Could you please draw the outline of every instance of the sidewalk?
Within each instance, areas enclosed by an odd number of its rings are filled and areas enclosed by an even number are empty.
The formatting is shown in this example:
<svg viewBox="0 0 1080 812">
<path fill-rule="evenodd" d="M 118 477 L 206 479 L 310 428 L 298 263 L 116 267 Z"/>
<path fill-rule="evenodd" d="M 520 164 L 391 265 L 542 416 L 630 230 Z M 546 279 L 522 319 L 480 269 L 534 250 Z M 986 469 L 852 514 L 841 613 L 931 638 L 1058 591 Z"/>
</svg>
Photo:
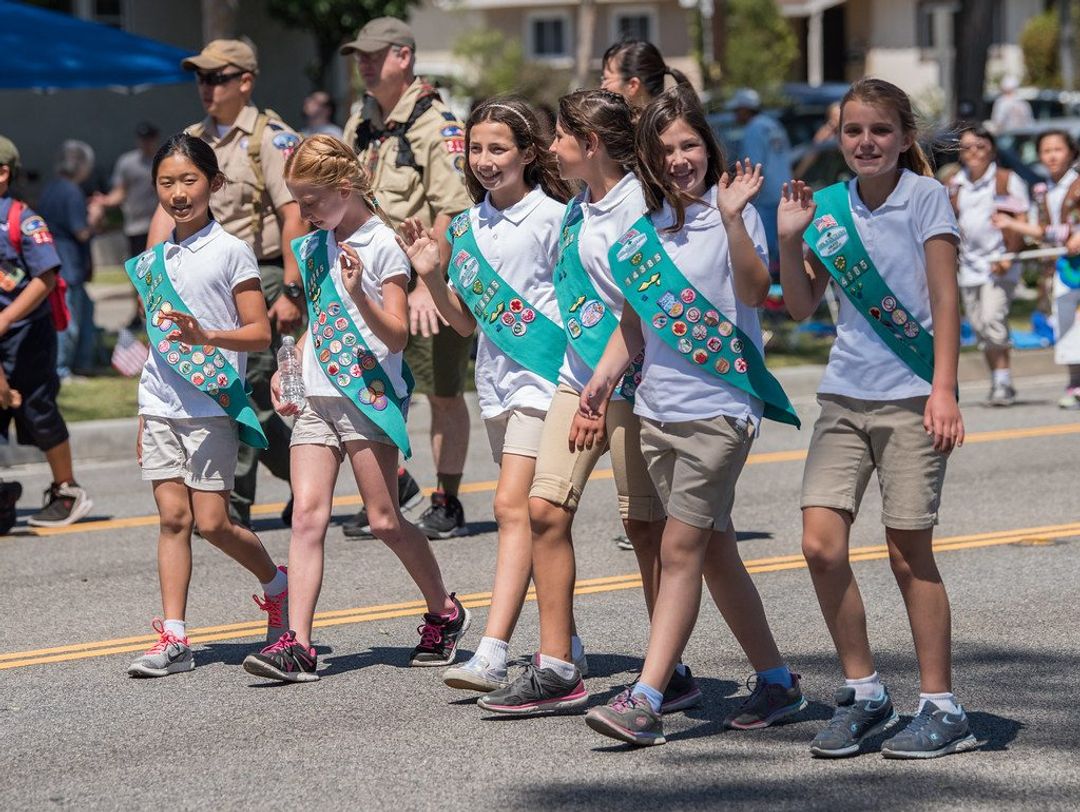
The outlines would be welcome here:
<svg viewBox="0 0 1080 812">
<path fill-rule="evenodd" d="M 137 417 L 111 420 L 83 421 L 69 424 L 74 461 L 131 459 L 134 464 Z M 824 368 L 818 364 L 779 368 L 774 372 L 792 399 L 814 395 Z M 1053 361 L 1053 348 L 1020 351 L 1013 354 L 1013 373 L 1017 379 L 1058 374 L 1060 369 Z M 44 456 L 35 448 L 9 444 L 0 446 L 0 468 L 44 462 Z M 988 379 L 982 354 L 973 352 L 961 353 L 958 376 L 960 384 L 975 383 Z M 417 436 L 425 435 L 431 422 L 426 398 L 419 397 L 410 410 L 410 429 Z M 482 433 L 475 393 L 467 393 L 474 430 Z"/>
</svg>

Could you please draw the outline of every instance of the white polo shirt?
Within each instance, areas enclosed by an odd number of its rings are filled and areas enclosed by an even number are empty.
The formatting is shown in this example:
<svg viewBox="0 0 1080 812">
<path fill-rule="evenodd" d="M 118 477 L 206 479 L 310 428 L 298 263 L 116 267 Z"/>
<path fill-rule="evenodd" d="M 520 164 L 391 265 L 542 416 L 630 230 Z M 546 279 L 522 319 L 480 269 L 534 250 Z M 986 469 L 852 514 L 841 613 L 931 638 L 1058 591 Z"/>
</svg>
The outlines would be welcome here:
<svg viewBox="0 0 1080 812">
<path fill-rule="evenodd" d="M 645 357 L 642 381 L 635 393 L 634 412 L 640 416 L 661 422 L 681 422 L 725 415 L 759 424 L 764 406 L 762 401 L 725 382 L 667 344 L 650 325 L 643 322 L 642 328 L 645 338 Z M 735 294 L 727 234 L 716 206 L 716 186 L 707 191 L 704 198 L 709 204 L 696 203 L 687 207 L 684 228 L 678 232 L 668 233 L 661 230 L 674 224 L 674 215 L 668 203 L 651 218 L 666 252 L 683 274 L 715 308 L 748 335 L 759 351 L 764 352 L 757 310 L 742 303 Z M 753 205 L 747 204 L 743 211 L 743 219 L 758 254 L 767 267 L 768 255 L 766 236 L 760 216 Z"/>
<path fill-rule="evenodd" d="M 164 261 L 168 278 L 183 302 L 205 330 L 235 330 L 241 326 L 234 295 L 235 288 L 247 280 L 262 278 L 251 246 L 225 231 L 217 221 L 212 222 L 192 236 L 178 243 L 173 242 L 175 233 L 164 244 Z M 157 349 L 152 347 L 143 369 L 138 390 L 138 414 L 175 419 L 224 416 L 225 412 L 217 403 L 159 357 Z M 244 380 L 246 372 L 246 354 L 220 348 L 222 355 Z M 201 371 L 193 365 L 193 372 Z"/>
<path fill-rule="evenodd" d="M 1070 168 L 1057 183 L 1050 180 L 1046 180 L 1046 198 L 1048 214 L 1052 225 L 1059 225 L 1061 221 L 1061 212 L 1063 203 L 1068 190 L 1079 175 L 1076 169 Z"/>
<path fill-rule="evenodd" d="M 383 304 L 382 286 L 388 280 L 398 277 L 408 279 L 411 267 L 408 258 L 397 243 L 394 232 L 374 215 L 345 241 L 356 250 L 363 264 L 361 283 L 363 292 L 374 305 L 381 308 Z M 342 282 L 340 258 L 342 254 L 332 230 L 327 235 L 327 250 L 331 276 L 339 297 L 368 347 L 376 357 L 391 382 L 398 397 L 407 395 L 407 388 L 401 373 L 402 353 L 390 353 L 387 347 L 368 327 Z M 302 363 L 306 396 L 342 397 L 341 393 L 327 375 L 315 355 L 329 350 L 331 360 L 348 374 L 349 368 L 341 362 L 342 353 L 355 364 L 355 347 L 339 346 L 338 340 L 320 334 L 320 347 L 316 349 L 312 325 L 308 325 L 309 333 L 305 342 Z"/>
<path fill-rule="evenodd" d="M 478 246 L 484 257 L 500 276 L 537 310 L 561 326 L 561 318 L 552 279 L 557 258 L 560 229 L 565 205 L 547 196 L 538 186 L 515 204 L 501 211 L 493 206 L 489 195 L 469 211 L 470 223 Z M 547 412 L 556 386 L 525 368 L 501 351 L 480 328 L 475 366 L 475 379 L 482 419 L 492 419 L 510 410 L 527 408 Z M 528 333 L 522 340 L 529 341 Z"/>
<path fill-rule="evenodd" d="M 991 163 L 979 179 L 972 182 L 966 170 L 959 172 L 954 181 L 957 187 L 956 195 L 959 225 L 962 236 L 959 253 L 959 285 L 963 287 L 980 286 L 989 282 L 994 278 L 987 257 L 1004 252 L 1005 244 L 1001 231 L 992 225 L 991 218 L 996 211 L 996 163 Z M 1027 185 L 1014 173 L 1010 172 L 1007 185 L 1007 194 L 1023 203 L 1026 209 L 1030 204 Z M 1014 262 L 1008 273 L 1002 279 L 1015 282 L 1019 278 L 1022 269 L 1020 262 Z"/>
<path fill-rule="evenodd" d="M 589 201 L 587 189 L 583 210 L 583 223 L 576 243 L 581 262 L 607 309 L 617 322 L 621 317 L 624 300 L 621 290 L 613 279 L 608 261 L 608 252 L 617 241 L 647 210 L 641 184 L 633 173 L 628 173 L 600 200 L 594 203 Z M 593 369 L 573 348 L 573 341 L 568 338 L 568 348 L 559 376 L 560 382 L 580 392 L 592 377 Z M 617 390 L 612 399 L 622 399 Z"/>
<path fill-rule="evenodd" d="M 959 237 L 959 230 L 946 189 L 935 179 L 903 170 L 896 187 L 883 204 L 871 212 L 859 198 L 856 178 L 849 182 L 849 200 L 856 230 L 878 272 L 898 298 L 928 331 L 932 329 L 924 243 L 938 234 Z M 841 293 L 836 337 L 818 392 L 868 400 L 893 400 L 930 395 L 931 385 L 918 376 L 889 348 L 868 323 L 866 316 L 857 311 L 845 294 Z"/>
</svg>

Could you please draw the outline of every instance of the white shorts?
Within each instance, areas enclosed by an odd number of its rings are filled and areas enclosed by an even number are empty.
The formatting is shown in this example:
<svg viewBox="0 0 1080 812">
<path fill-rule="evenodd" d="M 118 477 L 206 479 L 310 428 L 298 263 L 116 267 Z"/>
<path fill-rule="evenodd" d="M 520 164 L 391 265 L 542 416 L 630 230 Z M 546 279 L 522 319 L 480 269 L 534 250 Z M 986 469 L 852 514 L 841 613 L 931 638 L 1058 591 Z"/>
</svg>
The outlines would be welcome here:
<svg viewBox="0 0 1080 812">
<path fill-rule="evenodd" d="M 202 491 L 227 491 L 232 489 L 239 448 L 238 426 L 231 418 L 224 416 L 196 418 L 167 418 L 147 415 L 143 417 L 142 446 L 142 479 L 150 481 L 182 479 L 189 488 Z"/>
<path fill-rule="evenodd" d="M 317 445 L 326 446 L 334 450 L 340 463 L 344 458 L 344 444 L 353 441 L 366 441 L 394 445 L 393 440 L 354 404 L 342 397 L 311 396 L 307 398 L 303 411 L 296 417 L 292 432 L 290 446 L 305 445 Z"/>
<path fill-rule="evenodd" d="M 537 458 L 546 412 L 537 409 L 523 408 L 510 410 L 493 418 L 484 420 L 494 461 L 499 465 L 503 453 Z"/>
</svg>

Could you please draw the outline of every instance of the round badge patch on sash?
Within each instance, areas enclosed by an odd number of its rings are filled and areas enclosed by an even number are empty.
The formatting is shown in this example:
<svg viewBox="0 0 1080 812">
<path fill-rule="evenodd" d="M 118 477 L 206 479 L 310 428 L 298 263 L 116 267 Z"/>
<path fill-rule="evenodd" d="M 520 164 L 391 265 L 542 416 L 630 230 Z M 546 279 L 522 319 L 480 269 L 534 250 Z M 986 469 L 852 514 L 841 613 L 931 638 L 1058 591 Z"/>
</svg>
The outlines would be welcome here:
<svg viewBox="0 0 1080 812">
<path fill-rule="evenodd" d="M 521 317 L 522 322 L 528 324 L 533 322 L 536 318 L 536 314 L 534 310 L 529 307 L 522 312 Z"/>
<path fill-rule="evenodd" d="M 527 330 L 527 325 L 523 322 L 515 322 L 511 328 L 511 331 L 514 336 L 519 337 L 523 336 Z"/>
<path fill-rule="evenodd" d="M 691 307 L 686 312 L 686 320 L 692 323 L 697 323 L 702 318 L 702 314 L 699 308 L 695 307 Z"/>
<path fill-rule="evenodd" d="M 346 333 L 342 336 L 342 340 L 345 346 L 352 347 L 356 345 L 357 341 L 357 336 L 352 333 Z"/>
<path fill-rule="evenodd" d="M 726 375 L 730 369 L 730 363 L 726 358 L 721 358 L 716 361 L 715 368 L 720 375 Z"/>
<path fill-rule="evenodd" d="M 719 324 L 717 328 L 719 334 L 724 337 L 727 337 L 731 335 L 733 331 L 733 326 L 731 322 L 726 321 Z"/>
<path fill-rule="evenodd" d="M 701 341 L 705 340 L 707 333 L 707 329 L 705 325 L 701 324 L 695 324 L 692 329 L 692 337 L 696 340 Z"/>
<path fill-rule="evenodd" d="M 335 354 L 339 353 L 342 349 L 342 342 L 338 340 L 334 340 L 330 342 L 329 347 L 331 353 Z"/>
<path fill-rule="evenodd" d="M 686 288 L 681 292 L 680 297 L 683 302 L 687 304 L 690 304 L 696 300 L 696 292 L 690 288 Z"/>
<path fill-rule="evenodd" d="M 685 336 L 688 329 L 686 323 L 681 321 L 675 321 L 672 325 L 672 332 L 677 336 Z"/>
<path fill-rule="evenodd" d="M 678 343 L 678 350 L 684 354 L 688 354 L 692 351 L 693 347 L 692 343 L 689 339 L 681 338 Z"/>
<path fill-rule="evenodd" d="M 168 353 L 166 359 L 169 364 L 173 366 L 177 365 L 180 361 L 181 356 L 180 353 L 174 350 Z"/>
<path fill-rule="evenodd" d="M 668 324 L 668 317 L 662 314 L 658 314 L 653 317 L 652 322 L 654 329 L 661 330 Z"/>
</svg>

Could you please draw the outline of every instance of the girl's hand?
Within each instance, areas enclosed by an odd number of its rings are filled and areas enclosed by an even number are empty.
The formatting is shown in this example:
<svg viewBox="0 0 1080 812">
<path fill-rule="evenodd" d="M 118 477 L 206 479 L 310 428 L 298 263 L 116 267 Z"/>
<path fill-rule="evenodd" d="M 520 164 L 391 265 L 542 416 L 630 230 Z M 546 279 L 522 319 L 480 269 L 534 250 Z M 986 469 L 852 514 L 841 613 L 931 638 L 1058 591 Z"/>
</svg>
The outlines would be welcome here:
<svg viewBox="0 0 1080 812">
<path fill-rule="evenodd" d="M 758 193 L 762 187 L 764 180 L 761 170 L 761 164 L 752 165 L 749 158 L 745 158 L 743 162 L 736 162 L 734 177 L 728 172 L 724 172 L 719 181 L 717 188 L 717 207 L 724 220 L 731 220 L 740 217 L 743 209 Z"/>
<path fill-rule="evenodd" d="M 612 395 L 612 388 L 606 380 L 594 374 L 580 394 L 579 407 L 579 414 L 583 417 L 589 419 L 597 419 L 603 416 L 606 410 L 606 405 Z"/>
<path fill-rule="evenodd" d="M 439 271 L 440 262 L 439 249 L 433 229 L 425 229 L 418 218 L 410 218 L 402 223 L 400 230 L 399 243 L 407 255 L 413 267 L 421 277 L 429 276 Z"/>
<path fill-rule="evenodd" d="M 1017 231 L 1016 226 L 1018 222 L 1015 217 L 999 212 L 995 212 L 991 217 L 991 223 L 994 228 L 1003 231 Z"/>
<path fill-rule="evenodd" d="M 1080 231 L 1069 236 L 1065 244 L 1065 248 L 1069 256 L 1074 256 L 1080 253 Z"/>
<path fill-rule="evenodd" d="M 347 243 L 339 243 L 342 282 L 350 297 L 356 302 L 365 297 L 362 285 L 362 278 L 364 266 L 355 248 Z"/>
<path fill-rule="evenodd" d="M 928 434 L 933 437 L 933 446 L 936 451 L 946 454 L 963 444 L 965 434 L 962 417 L 954 394 L 948 391 L 936 389 L 931 393 L 925 408 L 923 425 Z"/>
<path fill-rule="evenodd" d="M 289 402 L 282 402 L 281 397 L 280 372 L 275 371 L 271 378 L 270 384 L 271 402 L 273 408 L 279 415 L 286 416 L 295 416 L 299 414 L 300 410 L 296 404 Z"/>
<path fill-rule="evenodd" d="M 592 418 L 584 416 L 580 411 L 574 415 L 569 434 L 568 443 L 570 452 L 590 449 L 597 445 L 602 445 L 605 440 L 605 423 L 606 401 L 600 408 L 598 417 Z"/>
<path fill-rule="evenodd" d="M 803 234 L 813 221 L 816 211 L 816 205 L 811 188 L 801 180 L 793 180 L 784 184 L 782 188 L 782 198 L 777 211 L 778 236 L 780 240 L 797 238 L 801 240 Z"/>
<path fill-rule="evenodd" d="M 170 333 L 170 338 L 191 345 L 214 343 L 193 315 L 176 311 L 172 311 L 167 314 L 168 319 L 174 322 L 176 329 Z"/>
</svg>

